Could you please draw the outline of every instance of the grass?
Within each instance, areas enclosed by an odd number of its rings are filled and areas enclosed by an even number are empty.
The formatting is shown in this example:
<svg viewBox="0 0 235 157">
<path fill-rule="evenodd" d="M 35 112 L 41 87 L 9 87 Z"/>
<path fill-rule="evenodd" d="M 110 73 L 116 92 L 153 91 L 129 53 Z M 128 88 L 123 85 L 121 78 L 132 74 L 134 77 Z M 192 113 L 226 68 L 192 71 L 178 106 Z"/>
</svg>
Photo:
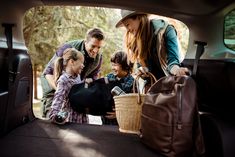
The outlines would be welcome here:
<svg viewBox="0 0 235 157">
<path fill-rule="evenodd" d="M 41 102 L 39 101 L 35 102 L 33 104 L 33 111 L 35 116 L 39 118 L 41 118 L 40 108 L 41 106 Z"/>
</svg>

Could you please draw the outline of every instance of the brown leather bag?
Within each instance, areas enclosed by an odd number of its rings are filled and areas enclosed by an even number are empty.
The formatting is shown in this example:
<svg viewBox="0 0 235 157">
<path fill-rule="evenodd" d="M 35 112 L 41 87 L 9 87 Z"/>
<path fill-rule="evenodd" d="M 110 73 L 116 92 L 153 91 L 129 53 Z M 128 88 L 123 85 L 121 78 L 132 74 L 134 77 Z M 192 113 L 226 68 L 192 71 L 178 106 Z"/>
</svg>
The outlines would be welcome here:
<svg viewBox="0 0 235 157">
<path fill-rule="evenodd" d="M 141 141 L 145 144 L 154 149 L 158 152 L 168 157 L 184 157 L 199 156 L 203 155 L 205 151 L 201 129 L 198 110 L 197 105 L 197 94 L 196 85 L 194 81 L 191 77 L 187 76 L 168 76 L 160 79 L 154 84 L 150 88 L 146 94 L 145 101 L 143 105 L 141 119 Z"/>
</svg>

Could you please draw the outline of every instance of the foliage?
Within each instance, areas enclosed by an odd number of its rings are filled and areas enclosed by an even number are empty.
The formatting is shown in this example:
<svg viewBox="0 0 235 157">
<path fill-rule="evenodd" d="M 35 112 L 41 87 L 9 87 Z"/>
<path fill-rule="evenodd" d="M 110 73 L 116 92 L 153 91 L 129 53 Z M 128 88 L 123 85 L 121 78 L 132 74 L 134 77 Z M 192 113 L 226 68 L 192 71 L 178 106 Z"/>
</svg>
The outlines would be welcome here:
<svg viewBox="0 0 235 157">
<path fill-rule="evenodd" d="M 56 51 L 59 46 L 65 42 L 70 40 L 79 39 L 84 39 L 87 30 L 91 28 L 96 27 L 101 28 L 105 33 L 105 46 L 100 50 L 103 54 L 103 61 L 101 73 L 101 77 L 105 75 L 111 71 L 110 66 L 110 57 L 112 53 L 118 50 L 123 50 L 123 41 L 124 29 L 116 29 L 115 25 L 118 19 L 120 18 L 119 9 L 115 9 L 94 7 L 63 6 L 44 6 L 30 9 L 25 15 L 24 20 L 24 35 L 26 46 L 28 47 L 31 58 L 34 66 L 40 66 L 44 67 Z M 177 27 L 175 28 L 180 29 L 179 34 L 180 39 L 185 38 L 185 31 L 187 37 L 188 37 L 187 30 L 186 26 L 179 24 L 173 20 L 169 20 Z M 187 46 L 188 38 L 184 39 L 186 40 L 180 40 L 184 52 L 186 52 Z"/>
<path fill-rule="evenodd" d="M 224 34 L 224 38 L 225 40 L 229 40 L 229 38 L 232 42 L 233 40 L 234 42 L 230 44 L 227 44 L 228 47 L 234 50 L 235 50 L 235 33 L 234 34 L 235 30 L 235 10 L 232 11 L 226 15 L 225 21 Z"/>
<path fill-rule="evenodd" d="M 107 60 L 109 61 L 110 54 L 116 50 L 122 48 L 122 40 L 123 32 L 115 28 L 113 20 L 118 19 L 118 10 L 114 9 L 87 7 L 71 7 L 59 6 L 53 7 L 47 6 L 49 7 L 39 7 L 30 9 L 25 15 L 24 20 L 24 35 L 25 41 L 32 59 L 33 65 L 41 65 L 45 66 L 53 55 L 59 46 L 65 42 L 70 40 L 79 39 L 83 39 L 87 30 L 93 27 L 98 27 L 102 29 L 105 33 L 106 37 L 106 44 L 101 50 L 104 54 L 104 62 L 103 67 L 106 67 L 102 70 L 103 74 L 104 74 L 110 71 L 110 66 Z"/>
</svg>

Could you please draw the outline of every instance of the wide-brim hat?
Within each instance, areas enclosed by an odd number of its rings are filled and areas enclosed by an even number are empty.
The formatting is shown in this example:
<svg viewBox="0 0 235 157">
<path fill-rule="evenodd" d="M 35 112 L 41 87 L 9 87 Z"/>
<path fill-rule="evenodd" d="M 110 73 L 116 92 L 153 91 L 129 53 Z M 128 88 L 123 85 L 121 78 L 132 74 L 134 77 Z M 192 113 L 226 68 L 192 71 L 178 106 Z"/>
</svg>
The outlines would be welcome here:
<svg viewBox="0 0 235 157">
<path fill-rule="evenodd" d="M 121 19 L 117 22 L 116 27 L 116 28 L 124 26 L 123 25 L 123 21 L 135 15 L 140 15 L 145 14 L 147 13 L 133 11 L 129 10 L 121 10 Z"/>
</svg>

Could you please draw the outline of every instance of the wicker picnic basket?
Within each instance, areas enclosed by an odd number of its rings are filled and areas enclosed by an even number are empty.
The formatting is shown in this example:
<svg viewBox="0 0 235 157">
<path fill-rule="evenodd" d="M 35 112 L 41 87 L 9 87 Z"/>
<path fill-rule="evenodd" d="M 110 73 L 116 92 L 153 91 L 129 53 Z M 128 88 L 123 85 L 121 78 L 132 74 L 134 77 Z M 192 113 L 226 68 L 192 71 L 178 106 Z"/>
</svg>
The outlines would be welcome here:
<svg viewBox="0 0 235 157">
<path fill-rule="evenodd" d="M 135 88 L 137 85 L 137 89 L 139 88 L 138 83 L 140 76 L 137 76 L 133 84 L 133 93 L 126 94 L 124 95 L 114 96 L 115 108 L 116 116 L 119 127 L 119 131 L 124 133 L 128 133 L 139 134 L 141 125 L 140 127 L 141 122 L 140 121 L 141 117 L 142 107 L 146 94 L 140 94 L 139 90 L 137 90 L 138 92 L 136 93 L 136 88 Z M 156 80 L 156 78 L 150 73 L 148 73 L 148 76 L 150 76 L 152 81 L 152 77 L 154 81 L 153 83 L 151 80 L 151 84 L 153 84 Z"/>
</svg>

